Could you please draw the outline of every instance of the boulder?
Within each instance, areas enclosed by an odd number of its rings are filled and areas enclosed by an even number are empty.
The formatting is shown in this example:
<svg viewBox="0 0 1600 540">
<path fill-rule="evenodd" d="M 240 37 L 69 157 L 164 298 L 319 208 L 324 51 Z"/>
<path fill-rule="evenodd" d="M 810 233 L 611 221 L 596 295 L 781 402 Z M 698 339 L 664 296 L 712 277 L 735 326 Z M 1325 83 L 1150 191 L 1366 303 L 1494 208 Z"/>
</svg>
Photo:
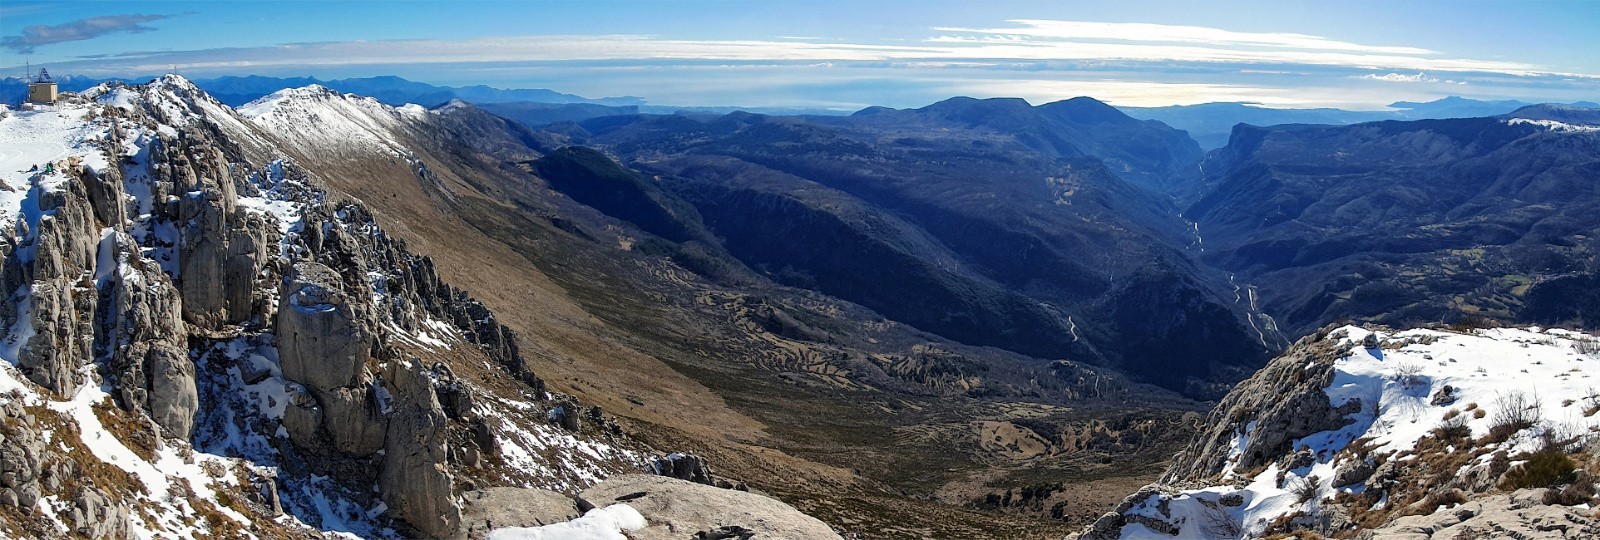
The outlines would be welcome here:
<svg viewBox="0 0 1600 540">
<path fill-rule="evenodd" d="M 1359 538 L 1376 539 L 1495 538 L 1583 539 L 1600 537 L 1600 523 L 1586 508 L 1543 504 L 1543 489 L 1524 489 L 1511 494 L 1496 494 L 1452 507 L 1443 507 L 1430 514 L 1401 517 L 1382 527 L 1360 533 Z"/>
<path fill-rule="evenodd" d="M 629 533 L 634 540 L 680 540 L 686 538 L 716 538 L 719 532 L 741 529 L 755 538 L 783 540 L 839 539 L 839 535 L 820 520 L 804 514 L 787 504 L 758 494 L 719 488 L 657 475 L 618 475 L 582 492 L 581 497 L 599 508 L 622 502 L 634 508 L 650 523 L 647 527 Z"/>
<path fill-rule="evenodd" d="M 151 348 L 146 355 L 145 368 L 149 380 L 148 411 L 151 417 L 161 428 L 164 436 L 186 440 L 192 435 L 196 415 L 199 410 L 199 401 L 194 363 L 189 359 L 186 351 L 170 345 L 162 344 Z"/>
<path fill-rule="evenodd" d="M 1359 484 L 1365 481 L 1373 475 L 1376 469 L 1372 461 L 1365 459 L 1353 459 L 1340 462 L 1334 471 L 1332 486 L 1337 487 Z"/>
<path fill-rule="evenodd" d="M 385 437 L 389 421 L 368 387 L 345 387 L 319 393 L 319 401 L 322 411 L 322 425 L 328 432 L 338 450 L 354 456 L 370 456 L 385 447 Z"/>
<path fill-rule="evenodd" d="M 715 478 L 707 462 L 698 456 L 676 452 L 664 456 L 651 459 L 651 467 L 655 474 L 707 485 L 715 485 Z"/>
<path fill-rule="evenodd" d="M 455 538 L 481 540 L 493 529 L 509 527 L 534 527 L 573 520 L 580 516 L 577 506 L 571 497 L 548 490 L 510 487 L 496 487 L 464 493 L 460 529 Z"/>
<path fill-rule="evenodd" d="M 87 487 L 82 487 L 77 493 L 67 519 L 76 535 L 93 539 L 119 539 L 132 538 L 130 531 L 131 522 L 128 507 L 116 503 L 105 496 Z"/>
</svg>

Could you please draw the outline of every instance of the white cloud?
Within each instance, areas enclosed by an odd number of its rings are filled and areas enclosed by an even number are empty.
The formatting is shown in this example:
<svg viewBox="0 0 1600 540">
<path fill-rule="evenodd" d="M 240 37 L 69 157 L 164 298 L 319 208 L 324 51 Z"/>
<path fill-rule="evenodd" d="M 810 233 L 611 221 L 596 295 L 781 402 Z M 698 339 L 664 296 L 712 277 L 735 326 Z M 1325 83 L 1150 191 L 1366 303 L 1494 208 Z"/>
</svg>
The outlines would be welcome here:
<svg viewBox="0 0 1600 540">
<path fill-rule="evenodd" d="M 1415 83 L 1422 82 L 1432 83 L 1441 81 L 1436 77 L 1429 76 L 1419 71 L 1418 73 L 1411 75 L 1396 73 L 1388 73 L 1380 75 L 1376 74 L 1368 74 L 1356 78 L 1389 82 Z M 1446 81 L 1453 83 L 1454 81 Z"/>
<path fill-rule="evenodd" d="M 1430 50 L 1408 47 L 1362 45 L 1301 34 L 1236 32 L 1202 27 L 1138 24 L 1027 20 L 1014 29 L 941 29 L 974 35 L 934 36 L 917 45 L 778 40 L 690 40 L 631 35 L 522 36 L 477 38 L 462 40 L 398 40 L 289 44 L 271 47 L 134 54 L 83 62 L 88 66 L 155 67 L 176 63 L 195 70 L 218 66 L 323 66 L 490 62 L 640 60 L 907 62 L 1103 61 L 1235 64 L 1248 66 L 1316 66 L 1380 70 L 1472 72 L 1527 76 L 1552 74 L 1542 67 L 1520 62 L 1435 57 Z"/>
<path fill-rule="evenodd" d="M 935 30 L 1015 39 L 1019 37 L 1042 38 L 1057 40 L 1087 40 L 1186 43 L 1220 46 L 1245 46 L 1406 55 L 1420 55 L 1433 54 L 1430 50 L 1412 47 L 1363 45 L 1304 34 L 1239 32 L 1207 27 L 1135 23 L 1113 23 L 1078 21 L 1019 19 L 1007 21 L 1020 25 L 1016 27 L 979 29 L 973 28 L 940 27 Z"/>
<path fill-rule="evenodd" d="M 1281 106 L 1305 106 L 1352 102 L 1336 90 L 1305 97 L 1304 87 L 1334 88 L 1353 77 L 1388 82 L 1464 84 L 1469 79 L 1479 88 L 1576 88 L 1600 78 L 1592 74 L 1556 73 L 1548 67 L 1508 60 L 1456 58 L 1418 47 L 1355 43 L 1306 34 L 1239 32 L 1195 26 L 1028 20 L 1016 20 L 1011 28 L 936 28 L 923 41 L 881 42 L 786 38 L 734 40 L 674 39 L 640 35 L 550 35 L 487 37 L 457 40 L 400 40 L 300 43 L 263 47 L 135 53 L 51 64 L 52 70 L 96 76 L 124 76 L 159 73 L 174 65 L 189 74 L 204 76 L 257 73 L 331 73 L 462 72 L 506 67 L 506 72 L 537 72 L 551 67 L 566 70 L 566 79 L 537 78 L 559 88 L 585 87 L 597 95 L 641 94 L 654 101 L 668 97 L 685 104 L 697 98 L 688 91 L 707 92 L 686 80 L 676 84 L 685 91 L 669 95 L 663 84 L 677 72 L 710 68 L 727 75 L 696 74 L 707 84 L 743 88 L 739 101 L 775 99 L 772 90 L 793 83 L 770 79 L 767 66 L 817 80 L 824 70 L 842 78 L 822 100 L 870 101 L 895 96 L 851 94 L 838 88 L 857 79 L 881 86 L 890 80 L 989 95 L 1016 95 L 1045 98 L 1090 95 L 1129 105 L 1245 101 Z M 1395 96 L 1360 95 L 1364 107 L 1381 106 Z M 646 72 L 656 78 L 620 80 L 613 73 Z M 922 99 L 908 91 L 897 99 Z M 603 88 L 590 80 L 610 81 Z M 534 78 L 509 83 L 522 86 Z"/>
<path fill-rule="evenodd" d="M 1396 100 L 1397 93 L 1369 94 L 1338 87 L 1288 88 L 1238 84 L 1180 83 L 1127 80 L 1046 80 L 1024 79 L 984 79 L 955 82 L 948 88 L 962 94 L 982 97 L 999 96 L 1023 97 L 1036 104 L 1079 96 L 1089 96 L 1119 106 L 1148 106 L 1189 105 L 1218 102 L 1247 102 L 1271 108 L 1339 107 L 1354 110 L 1382 108 L 1381 104 Z"/>
</svg>

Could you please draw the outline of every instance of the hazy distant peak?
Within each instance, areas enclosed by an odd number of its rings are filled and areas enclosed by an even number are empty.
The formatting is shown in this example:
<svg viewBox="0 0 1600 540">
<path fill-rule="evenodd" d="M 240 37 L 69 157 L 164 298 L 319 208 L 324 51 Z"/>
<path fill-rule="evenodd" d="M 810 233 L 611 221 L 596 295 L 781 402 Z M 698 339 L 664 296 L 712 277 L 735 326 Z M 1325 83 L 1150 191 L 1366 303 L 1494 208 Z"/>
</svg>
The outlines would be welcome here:
<svg viewBox="0 0 1600 540">
<path fill-rule="evenodd" d="M 1039 106 L 1041 110 L 1075 123 L 1092 124 L 1115 123 L 1128 123 L 1137 121 L 1116 108 L 1104 102 L 1090 97 L 1082 96 L 1050 103 Z"/>
</svg>

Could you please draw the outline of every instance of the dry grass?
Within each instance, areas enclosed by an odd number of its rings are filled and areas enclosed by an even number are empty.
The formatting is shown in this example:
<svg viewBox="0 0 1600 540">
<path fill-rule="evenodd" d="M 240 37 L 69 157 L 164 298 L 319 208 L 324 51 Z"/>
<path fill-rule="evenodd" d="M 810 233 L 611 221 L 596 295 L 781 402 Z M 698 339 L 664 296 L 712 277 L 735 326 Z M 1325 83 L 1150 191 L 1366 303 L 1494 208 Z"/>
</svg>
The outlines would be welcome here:
<svg viewBox="0 0 1600 540">
<path fill-rule="evenodd" d="M 160 444 L 150 429 L 150 425 L 144 422 L 141 414 L 130 411 L 125 411 L 113 405 L 108 398 L 104 401 L 91 407 L 103 427 L 141 459 L 147 461 L 154 461 L 157 448 Z"/>
</svg>

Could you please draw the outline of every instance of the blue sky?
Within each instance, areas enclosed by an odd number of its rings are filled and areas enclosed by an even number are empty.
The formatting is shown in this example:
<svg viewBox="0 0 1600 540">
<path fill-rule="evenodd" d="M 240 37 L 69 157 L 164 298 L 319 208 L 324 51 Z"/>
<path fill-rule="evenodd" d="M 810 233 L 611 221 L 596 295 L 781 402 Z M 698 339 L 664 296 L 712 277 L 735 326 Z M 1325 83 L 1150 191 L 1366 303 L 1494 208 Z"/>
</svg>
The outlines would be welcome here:
<svg viewBox="0 0 1600 540">
<path fill-rule="evenodd" d="M 1381 108 L 1389 102 L 1449 96 L 1537 101 L 1600 100 L 1600 1 L 1425 1 L 1217 2 L 1126 0 L 1112 2 L 902 1 L 643 1 L 157 2 L 8 2 L 0 6 L 0 73 L 15 77 L 26 60 L 61 74 L 133 77 L 156 75 L 173 66 L 191 78 L 251 74 L 332 78 L 391 74 L 436 84 L 544 88 L 594 97 L 633 95 L 661 105 L 818 106 L 848 109 L 869 105 L 918 106 L 954 95 L 1025 97 L 1036 104 L 1087 94 L 1122 106 L 1244 101 L 1279 107 Z"/>
</svg>

